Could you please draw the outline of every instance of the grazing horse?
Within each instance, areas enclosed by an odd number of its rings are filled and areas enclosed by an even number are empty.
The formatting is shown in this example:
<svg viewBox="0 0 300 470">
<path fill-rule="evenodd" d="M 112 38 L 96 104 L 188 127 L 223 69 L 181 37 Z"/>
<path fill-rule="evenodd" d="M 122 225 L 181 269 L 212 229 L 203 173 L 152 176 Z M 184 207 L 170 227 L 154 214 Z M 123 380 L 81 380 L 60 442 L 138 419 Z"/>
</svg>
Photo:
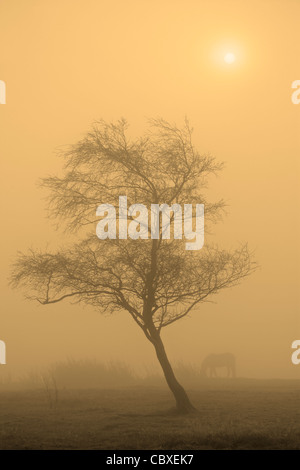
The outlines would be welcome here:
<svg viewBox="0 0 300 470">
<path fill-rule="evenodd" d="M 235 356 L 230 353 L 224 353 L 222 354 L 211 354 L 205 357 L 202 363 L 200 372 L 201 376 L 206 377 L 217 377 L 217 368 L 227 368 L 227 377 L 236 377 L 236 371 Z"/>
</svg>

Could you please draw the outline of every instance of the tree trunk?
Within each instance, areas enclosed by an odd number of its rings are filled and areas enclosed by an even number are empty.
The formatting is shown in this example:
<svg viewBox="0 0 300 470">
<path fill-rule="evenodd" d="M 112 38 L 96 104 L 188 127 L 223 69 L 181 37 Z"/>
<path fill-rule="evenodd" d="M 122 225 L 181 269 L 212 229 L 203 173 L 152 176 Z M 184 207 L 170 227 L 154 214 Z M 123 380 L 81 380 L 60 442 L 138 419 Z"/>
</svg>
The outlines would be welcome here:
<svg viewBox="0 0 300 470">
<path fill-rule="evenodd" d="M 175 376 L 173 370 L 169 361 L 159 332 L 156 328 L 152 320 L 153 314 L 153 308 L 155 304 L 155 296 L 154 281 L 157 271 L 157 260 L 158 240 L 154 239 L 152 242 L 151 265 L 151 269 L 147 276 L 146 282 L 147 290 L 147 299 L 144 305 L 143 312 L 143 316 L 144 320 L 158 359 L 164 373 L 165 378 L 169 387 L 175 398 L 177 412 L 184 414 L 196 411 L 196 410 L 191 403 L 183 387 L 180 385 Z"/>
<path fill-rule="evenodd" d="M 155 349 L 157 357 L 163 370 L 165 378 L 170 389 L 174 396 L 176 403 L 176 408 L 179 413 L 184 414 L 194 412 L 197 410 L 191 403 L 186 392 L 177 380 L 174 374 L 173 370 L 169 361 L 162 341 L 159 333 L 155 330 L 151 335 Z"/>
</svg>

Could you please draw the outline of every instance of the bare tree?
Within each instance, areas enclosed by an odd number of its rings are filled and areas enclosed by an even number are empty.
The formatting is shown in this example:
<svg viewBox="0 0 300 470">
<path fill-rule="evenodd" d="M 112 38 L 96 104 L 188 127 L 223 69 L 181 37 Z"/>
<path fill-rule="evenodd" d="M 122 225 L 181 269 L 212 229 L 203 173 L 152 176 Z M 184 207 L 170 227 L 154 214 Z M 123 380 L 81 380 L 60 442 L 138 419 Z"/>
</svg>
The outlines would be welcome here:
<svg viewBox="0 0 300 470">
<path fill-rule="evenodd" d="M 51 176 L 42 180 L 42 185 L 50 190 L 49 203 L 50 214 L 66 223 L 68 229 L 77 231 L 81 228 L 85 233 L 83 241 L 68 249 L 54 253 L 31 251 L 27 254 L 20 254 L 14 266 L 11 279 L 12 286 L 24 286 L 28 298 L 37 300 L 42 304 L 50 304 L 70 299 L 90 305 L 103 312 L 120 310 L 127 311 L 154 347 L 168 385 L 175 398 L 177 411 L 184 413 L 194 409 L 184 389 L 177 380 L 168 359 L 161 336 L 163 328 L 188 315 L 211 296 L 222 289 L 234 286 L 256 268 L 246 245 L 230 252 L 206 245 L 201 251 L 185 251 L 183 240 L 166 240 L 162 238 L 145 240 L 113 239 L 99 240 L 88 226 L 96 223 L 95 210 L 100 203 L 108 203 L 117 207 L 119 195 L 127 195 L 128 204 L 141 203 L 148 207 L 152 204 L 196 203 L 205 205 L 205 223 L 215 223 L 221 215 L 224 204 L 220 201 L 213 203 L 207 201 L 203 192 L 209 176 L 222 168 L 211 155 L 200 155 L 193 146 L 191 137 L 192 131 L 187 121 L 182 130 L 160 119 L 150 122 L 149 130 L 144 137 L 131 141 L 126 137 L 127 124 L 124 119 L 112 125 L 99 120 L 86 137 L 63 153 L 65 160 L 64 173 L 62 177 Z"/>
</svg>

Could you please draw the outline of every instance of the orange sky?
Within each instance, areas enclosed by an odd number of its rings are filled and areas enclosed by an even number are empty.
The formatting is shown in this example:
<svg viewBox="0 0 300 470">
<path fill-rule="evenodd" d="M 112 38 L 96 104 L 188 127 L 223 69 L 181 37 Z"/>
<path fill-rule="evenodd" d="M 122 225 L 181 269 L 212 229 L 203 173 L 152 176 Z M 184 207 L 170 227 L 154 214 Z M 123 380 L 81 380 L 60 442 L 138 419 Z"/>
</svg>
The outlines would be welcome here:
<svg viewBox="0 0 300 470">
<path fill-rule="evenodd" d="M 210 352 L 235 352 L 241 375 L 260 377 L 300 377 L 300 367 L 291 365 L 291 342 L 300 337 L 299 302 L 299 192 L 300 106 L 291 103 L 291 83 L 300 77 L 300 2 L 296 0 L 267 1 L 181 0 L 1 0 L 0 5 L 0 77 L 7 85 L 7 105 L 0 105 L 1 207 L 1 298 L 0 337 L 7 345 L 7 372 L 19 373 L 68 357 L 124 360 L 135 366 L 155 364 L 154 352 L 126 313 L 107 318 L 87 307 L 73 306 L 65 303 L 44 307 L 25 301 L 21 292 L 11 291 L 6 284 L 9 270 L 18 250 L 23 251 L 29 247 L 61 246 L 70 236 L 55 231 L 45 212 L 44 194 L 36 185 L 38 178 L 59 172 L 62 164 L 54 151 L 81 138 L 95 119 L 102 118 L 109 121 L 124 116 L 131 124 L 131 135 L 137 135 L 145 129 L 147 117 L 162 117 L 181 125 L 186 114 L 194 128 L 194 142 L 202 153 L 208 151 L 227 164 L 220 177 L 211 181 L 210 192 L 213 198 L 223 197 L 229 204 L 229 214 L 223 223 L 215 227 L 215 238 L 227 247 L 246 240 L 255 251 L 261 269 L 241 285 L 218 296 L 216 304 L 205 304 L 189 318 L 174 325 L 163 333 L 171 360 L 199 363 Z M 235 53 L 236 61 L 229 66 L 222 59 L 227 50 Z"/>
</svg>

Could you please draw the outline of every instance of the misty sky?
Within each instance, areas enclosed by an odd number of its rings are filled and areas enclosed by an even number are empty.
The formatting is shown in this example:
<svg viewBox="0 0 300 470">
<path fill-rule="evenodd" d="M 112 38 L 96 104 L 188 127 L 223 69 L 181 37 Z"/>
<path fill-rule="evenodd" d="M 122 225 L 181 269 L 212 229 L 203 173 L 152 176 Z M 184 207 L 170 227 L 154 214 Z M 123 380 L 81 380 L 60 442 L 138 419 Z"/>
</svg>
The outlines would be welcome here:
<svg viewBox="0 0 300 470">
<path fill-rule="evenodd" d="M 43 306 L 24 300 L 22 292 L 11 290 L 7 284 L 11 264 L 19 251 L 34 247 L 45 249 L 73 243 L 69 235 L 54 228 L 53 222 L 47 218 L 44 191 L 37 187 L 38 178 L 61 172 L 62 162 L 55 151 L 80 139 L 96 119 L 115 120 L 123 116 L 129 120 L 131 136 L 137 136 L 147 128 L 147 118 L 160 116 L 181 126 L 186 115 L 194 129 L 194 142 L 200 152 L 210 152 L 226 164 L 222 173 L 210 182 L 209 193 L 213 199 L 224 198 L 228 205 L 228 214 L 223 223 L 215 225 L 212 238 L 225 247 L 233 247 L 247 240 L 254 251 L 261 268 L 240 285 L 213 298 L 214 302 L 201 305 L 198 311 L 165 330 L 162 335 L 171 360 L 198 363 L 210 352 L 232 352 L 237 355 L 238 375 L 258 377 L 300 377 L 300 368 L 291 364 L 291 342 L 300 337 L 299 302 L 299 187 L 300 105 L 291 104 L 291 83 L 300 77 L 300 2 L 296 0 L 249 1 L 185 0 L 1 0 L 0 5 L 0 77 L 7 85 L 7 104 L 0 107 L 1 203 L 1 300 L 0 337 L 7 345 L 7 371 L 18 374 L 67 358 L 96 358 L 100 360 L 123 360 L 136 367 L 157 365 L 154 350 L 126 312 L 104 317 L 90 308 L 66 303 Z M 229 66 L 222 58 L 229 50 L 235 54 L 237 60 Z"/>
</svg>

